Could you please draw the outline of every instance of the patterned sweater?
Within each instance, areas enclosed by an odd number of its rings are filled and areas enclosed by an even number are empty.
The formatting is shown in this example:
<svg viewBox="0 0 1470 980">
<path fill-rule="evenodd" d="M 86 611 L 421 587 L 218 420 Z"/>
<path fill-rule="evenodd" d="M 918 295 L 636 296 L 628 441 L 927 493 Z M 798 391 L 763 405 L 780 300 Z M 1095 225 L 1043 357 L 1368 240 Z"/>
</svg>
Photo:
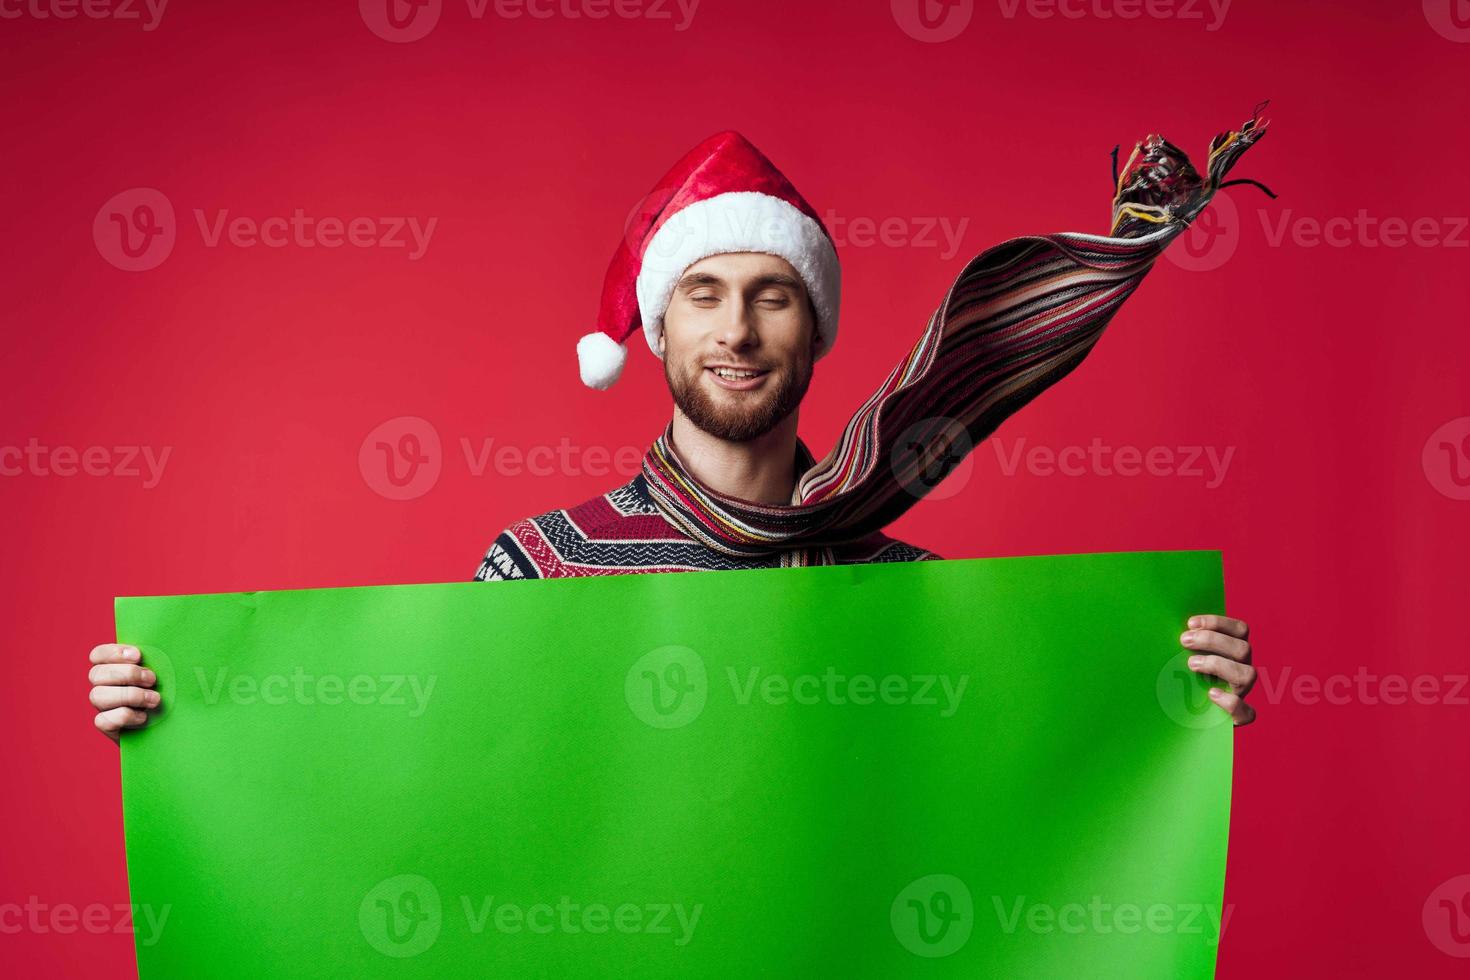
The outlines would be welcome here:
<svg viewBox="0 0 1470 980">
<path fill-rule="evenodd" d="M 666 518 L 650 495 L 646 476 L 640 472 L 630 482 L 575 506 L 518 521 L 499 534 L 481 562 L 474 580 L 483 581 L 531 578 L 777 567 L 809 563 L 795 556 L 801 552 L 776 552 L 764 557 L 734 557 L 711 548 L 687 535 Z M 828 557 L 831 564 L 933 560 L 941 556 L 876 532 L 855 543 L 833 547 Z"/>
</svg>

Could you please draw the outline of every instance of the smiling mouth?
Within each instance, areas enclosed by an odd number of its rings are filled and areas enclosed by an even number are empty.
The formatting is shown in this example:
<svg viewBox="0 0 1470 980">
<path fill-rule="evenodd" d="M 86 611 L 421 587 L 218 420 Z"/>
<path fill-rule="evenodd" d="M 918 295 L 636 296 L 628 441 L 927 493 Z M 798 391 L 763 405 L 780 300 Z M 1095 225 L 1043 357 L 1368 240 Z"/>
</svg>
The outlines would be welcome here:
<svg viewBox="0 0 1470 980">
<path fill-rule="evenodd" d="M 712 366 L 705 369 L 719 386 L 732 390 L 747 390 L 760 386 L 770 371 L 758 369 L 734 368 L 722 366 Z"/>
</svg>

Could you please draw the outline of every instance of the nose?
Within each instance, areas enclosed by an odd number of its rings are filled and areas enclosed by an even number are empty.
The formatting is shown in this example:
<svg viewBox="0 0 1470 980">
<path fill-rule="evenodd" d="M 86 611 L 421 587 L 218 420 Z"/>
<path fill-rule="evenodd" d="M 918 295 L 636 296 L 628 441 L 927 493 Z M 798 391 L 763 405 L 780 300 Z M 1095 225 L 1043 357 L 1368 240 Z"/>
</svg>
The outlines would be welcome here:
<svg viewBox="0 0 1470 980">
<path fill-rule="evenodd" d="M 721 346 L 733 351 L 739 351 L 758 345 L 758 335 L 755 329 L 748 304 L 741 302 L 726 304 L 726 314 L 716 328 L 715 338 Z"/>
</svg>

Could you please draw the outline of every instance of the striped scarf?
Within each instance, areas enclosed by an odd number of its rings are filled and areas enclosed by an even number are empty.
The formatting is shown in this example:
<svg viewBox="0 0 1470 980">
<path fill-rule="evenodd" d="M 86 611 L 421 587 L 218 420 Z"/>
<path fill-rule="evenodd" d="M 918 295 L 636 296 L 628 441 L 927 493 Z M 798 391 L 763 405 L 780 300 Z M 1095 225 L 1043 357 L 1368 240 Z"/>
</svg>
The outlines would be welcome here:
<svg viewBox="0 0 1470 980">
<path fill-rule="evenodd" d="M 1086 357 L 1117 310 L 1140 284 L 1164 249 L 1183 232 L 1222 187 L 1244 182 L 1276 196 L 1255 180 L 1223 181 L 1240 156 L 1265 133 L 1264 101 L 1238 130 L 1218 134 L 1211 143 L 1205 174 L 1201 177 L 1183 152 L 1156 134 L 1137 144 L 1121 175 L 1117 171 L 1117 147 L 1113 151 L 1115 193 L 1108 236 L 1067 233 L 1015 238 L 986 250 L 967 264 L 911 350 L 846 424 L 839 443 L 818 463 L 798 439 L 797 481 L 789 505 L 767 505 L 720 494 L 695 479 L 674 450 L 668 427 L 645 454 L 642 469 L 655 502 L 669 521 L 713 550 L 741 558 L 793 550 L 796 564 L 827 564 L 828 546 L 853 541 L 879 530 L 907 511 L 1004 420 L 1070 372 Z"/>
</svg>

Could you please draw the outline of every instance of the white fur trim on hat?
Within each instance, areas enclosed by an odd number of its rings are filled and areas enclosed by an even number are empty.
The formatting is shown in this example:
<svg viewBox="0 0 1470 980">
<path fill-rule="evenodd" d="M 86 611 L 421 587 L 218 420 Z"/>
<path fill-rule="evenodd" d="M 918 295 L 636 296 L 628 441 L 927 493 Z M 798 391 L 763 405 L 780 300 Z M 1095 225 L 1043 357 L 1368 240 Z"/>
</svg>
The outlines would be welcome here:
<svg viewBox="0 0 1470 980">
<path fill-rule="evenodd" d="M 582 336 L 577 343 L 577 350 L 580 376 L 584 384 L 595 389 L 606 390 L 619 378 L 626 361 L 627 351 L 625 346 L 618 343 L 608 334 L 599 331 Z"/>
<path fill-rule="evenodd" d="M 657 231 L 646 247 L 636 285 L 642 325 L 649 346 L 660 358 L 657 341 L 661 324 L 679 279 L 691 265 L 712 255 L 745 252 L 756 252 L 776 255 L 791 263 L 804 282 L 816 310 L 819 341 L 817 358 L 826 354 L 836 341 L 842 276 L 834 246 L 817 221 L 784 199 L 757 192 L 728 192 L 689 205 L 670 217 Z"/>
</svg>

